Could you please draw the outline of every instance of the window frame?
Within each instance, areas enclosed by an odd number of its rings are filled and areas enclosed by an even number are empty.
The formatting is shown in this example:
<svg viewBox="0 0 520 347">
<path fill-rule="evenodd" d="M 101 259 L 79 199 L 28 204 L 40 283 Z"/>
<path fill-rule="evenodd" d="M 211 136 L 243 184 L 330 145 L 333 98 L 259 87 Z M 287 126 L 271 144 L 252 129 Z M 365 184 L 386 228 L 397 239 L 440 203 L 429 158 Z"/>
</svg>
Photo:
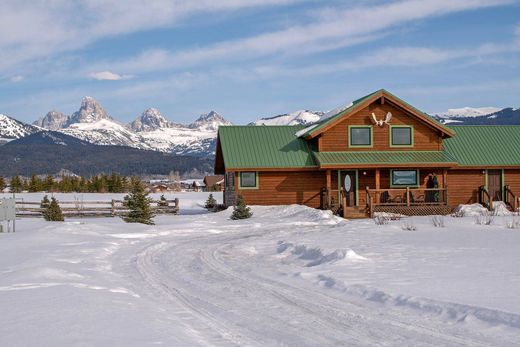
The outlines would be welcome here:
<svg viewBox="0 0 520 347">
<path fill-rule="evenodd" d="M 239 189 L 243 190 L 244 189 L 258 189 L 259 187 L 259 172 L 257 171 L 242 171 L 238 173 L 238 185 Z M 244 173 L 254 173 L 255 175 L 255 185 L 253 186 L 243 186 L 242 183 L 242 174 Z"/>
<path fill-rule="evenodd" d="M 415 187 L 419 187 L 420 183 L 420 170 L 416 169 L 394 169 L 390 170 L 390 188 Z M 394 184 L 394 172 L 397 171 L 412 171 L 416 173 L 416 183 L 414 184 Z"/>
<path fill-rule="evenodd" d="M 414 127 L 409 125 L 390 125 L 389 142 L 389 146 L 393 148 L 393 147 L 404 148 L 409 148 L 414 147 Z M 394 144 L 393 141 L 393 129 L 397 129 L 395 128 L 409 128 L 410 130 L 410 144 Z"/>
<path fill-rule="evenodd" d="M 371 125 L 349 125 L 348 128 L 348 142 L 349 148 L 372 148 L 373 146 L 373 126 Z M 352 141 L 352 129 L 361 129 L 359 128 L 368 129 L 369 129 L 370 133 L 370 143 L 369 145 L 363 144 L 353 144 Z"/>
</svg>

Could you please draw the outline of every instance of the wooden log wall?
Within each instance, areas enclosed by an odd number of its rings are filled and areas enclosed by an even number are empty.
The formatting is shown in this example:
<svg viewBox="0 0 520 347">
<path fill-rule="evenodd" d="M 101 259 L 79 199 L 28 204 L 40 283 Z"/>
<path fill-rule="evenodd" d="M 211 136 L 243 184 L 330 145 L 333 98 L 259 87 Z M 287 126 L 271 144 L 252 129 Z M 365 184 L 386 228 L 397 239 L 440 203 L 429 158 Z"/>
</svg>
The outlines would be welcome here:
<svg viewBox="0 0 520 347">
<path fill-rule="evenodd" d="M 414 150 L 424 150 L 433 151 L 442 150 L 442 139 L 437 131 L 415 117 L 403 110 L 393 105 L 387 100 L 383 105 L 378 101 L 354 114 L 323 133 L 320 140 L 320 151 L 391 151 Z M 378 120 L 385 119 L 386 113 L 391 112 L 393 116 L 391 122 L 392 125 L 409 125 L 414 127 L 414 147 L 390 147 L 390 127 L 386 124 L 381 127 L 372 124 L 371 119 L 372 112 L 375 113 Z M 349 147 L 348 134 L 348 125 L 372 125 L 373 133 L 373 147 L 369 148 L 359 148 Z"/>
<path fill-rule="evenodd" d="M 254 205 L 270 205 L 293 204 L 301 204 L 316 208 L 320 207 L 320 192 L 322 188 L 326 186 L 326 173 L 322 171 L 284 172 L 270 172 L 267 171 L 258 173 L 259 189 L 240 189 L 237 184 L 236 189 L 237 193 L 242 195 L 245 199 L 247 204 Z M 238 182 L 238 176 L 235 182 Z"/>
</svg>

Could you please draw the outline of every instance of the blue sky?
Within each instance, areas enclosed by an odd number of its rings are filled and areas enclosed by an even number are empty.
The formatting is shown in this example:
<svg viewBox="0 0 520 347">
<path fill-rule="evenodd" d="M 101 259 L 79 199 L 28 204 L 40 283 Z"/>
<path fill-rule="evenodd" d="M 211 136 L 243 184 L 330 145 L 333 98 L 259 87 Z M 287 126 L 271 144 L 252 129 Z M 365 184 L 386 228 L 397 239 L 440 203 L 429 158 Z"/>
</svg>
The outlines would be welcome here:
<svg viewBox="0 0 520 347">
<path fill-rule="evenodd" d="M 410 0 L 394 1 L 218 0 L 76 1 L 55 0 L 51 2 L 3 0 L 0 4 L 0 112 L 30 123 L 50 110 L 58 110 L 68 115 L 78 109 L 82 96 L 89 95 L 97 99 L 114 118 L 123 122 L 132 120 L 148 107 L 157 107 L 169 120 L 188 123 L 200 114 L 215 110 L 239 125 L 258 118 L 304 109 L 327 111 L 383 87 L 428 113 L 466 106 L 520 107 L 520 0 Z"/>
</svg>

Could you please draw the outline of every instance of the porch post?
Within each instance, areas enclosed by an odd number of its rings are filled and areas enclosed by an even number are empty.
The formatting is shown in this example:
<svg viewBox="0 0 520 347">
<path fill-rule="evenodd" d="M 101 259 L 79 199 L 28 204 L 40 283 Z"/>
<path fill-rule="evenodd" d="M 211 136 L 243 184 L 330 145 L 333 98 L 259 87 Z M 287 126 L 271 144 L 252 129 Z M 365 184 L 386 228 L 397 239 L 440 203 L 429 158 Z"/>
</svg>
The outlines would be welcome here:
<svg viewBox="0 0 520 347">
<path fill-rule="evenodd" d="M 331 170 L 326 170 L 326 181 L 327 199 L 327 204 L 328 208 L 330 208 L 331 202 Z"/>
<path fill-rule="evenodd" d="M 443 172 L 443 177 L 444 199 L 445 200 L 444 203 L 446 205 L 448 205 L 448 198 L 447 181 L 447 169 L 444 169 Z"/>
<path fill-rule="evenodd" d="M 375 185 L 376 191 L 374 195 L 374 198 L 377 200 L 374 202 L 378 203 L 380 202 L 378 198 L 378 196 L 380 196 L 379 192 L 380 188 L 380 169 L 376 169 L 375 172 Z"/>
</svg>

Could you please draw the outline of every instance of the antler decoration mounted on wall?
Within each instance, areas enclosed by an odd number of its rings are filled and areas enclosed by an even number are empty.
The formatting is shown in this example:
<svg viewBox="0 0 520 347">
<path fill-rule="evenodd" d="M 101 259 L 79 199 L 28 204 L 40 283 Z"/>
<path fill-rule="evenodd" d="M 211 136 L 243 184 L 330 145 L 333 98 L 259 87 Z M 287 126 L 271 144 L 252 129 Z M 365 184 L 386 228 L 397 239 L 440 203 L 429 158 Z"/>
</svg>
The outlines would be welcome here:
<svg viewBox="0 0 520 347">
<path fill-rule="evenodd" d="M 377 120 L 377 118 L 375 114 L 374 113 L 370 114 L 372 115 L 372 117 L 371 121 L 375 124 L 381 127 L 385 124 L 390 125 L 390 122 L 392 118 L 392 116 L 391 112 L 387 112 L 385 120 Z"/>
</svg>

